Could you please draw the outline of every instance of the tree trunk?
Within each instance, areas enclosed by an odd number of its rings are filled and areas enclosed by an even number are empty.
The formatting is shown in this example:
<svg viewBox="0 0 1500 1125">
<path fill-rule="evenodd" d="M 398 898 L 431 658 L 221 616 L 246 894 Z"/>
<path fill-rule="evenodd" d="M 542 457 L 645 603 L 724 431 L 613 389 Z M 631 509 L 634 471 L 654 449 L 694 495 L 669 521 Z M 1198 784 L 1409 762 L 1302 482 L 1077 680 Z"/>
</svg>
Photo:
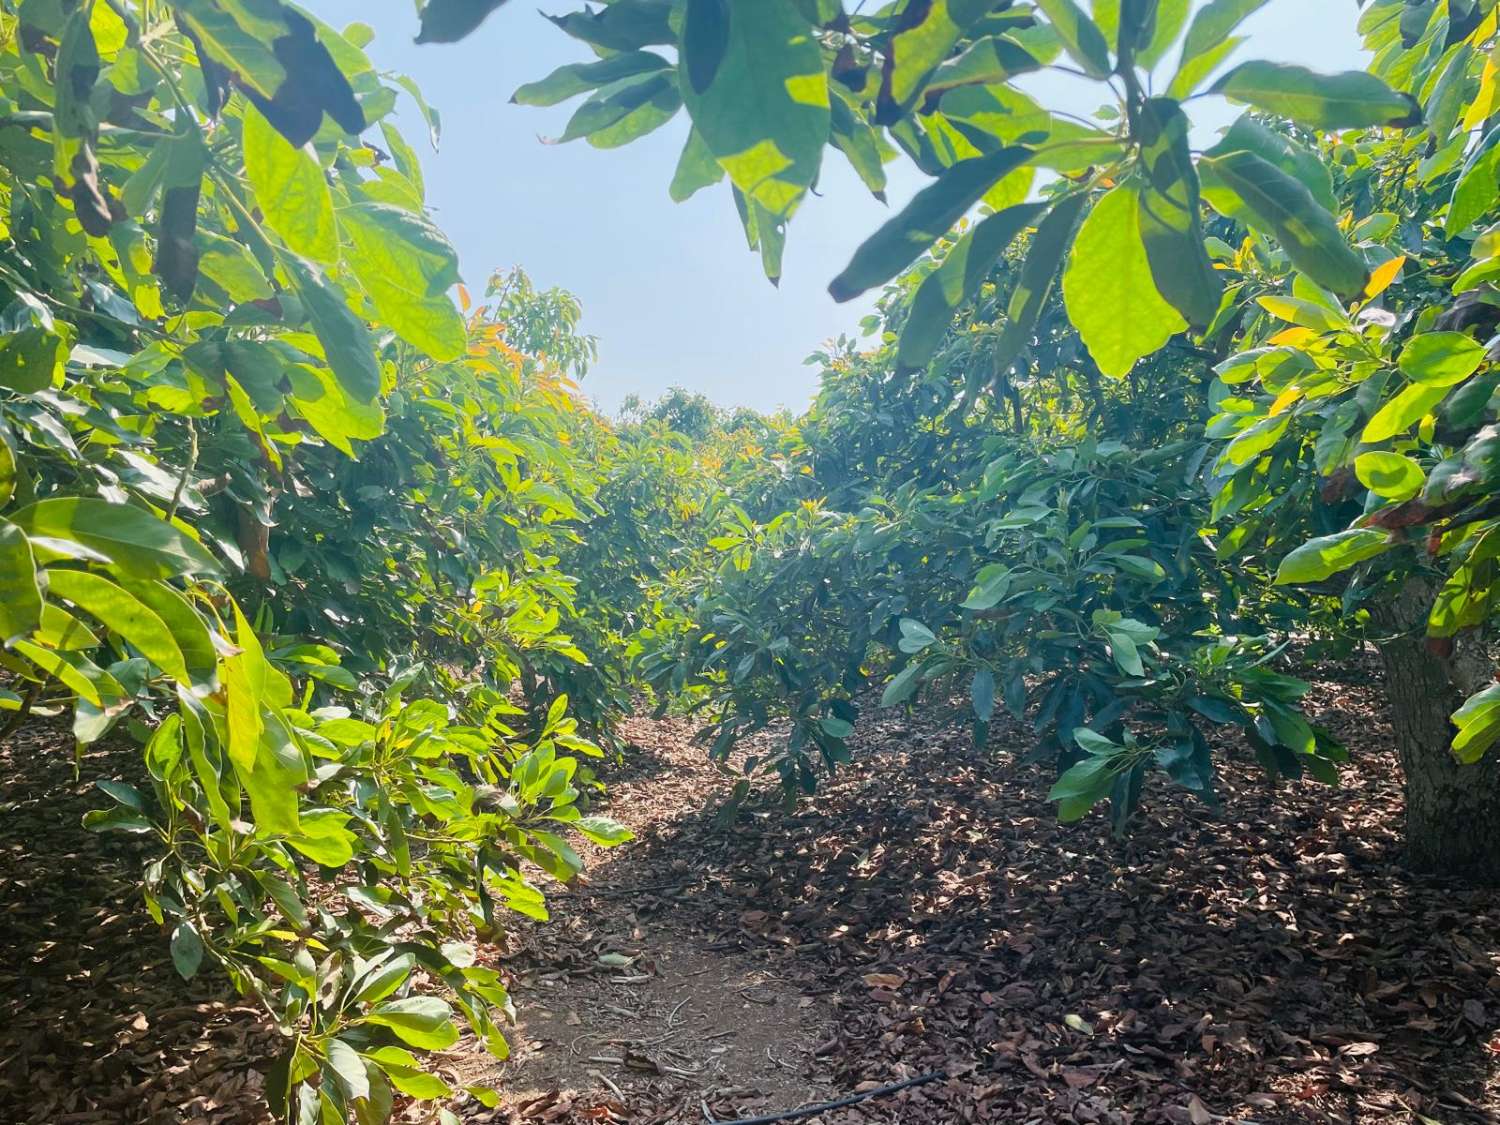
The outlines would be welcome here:
<svg viewBox="0 0 1500 1125">
<path fill-rule="evenodd" d="M 1449 718 L 1463 700 L 1493 679 L 1494 667 L 1478 637 L 1459 637 L 1450 656 L 1440 656 L 1429 650 L 1423 632 L 1433 590 L 1426 583 L 1411 581 L 1398 595 L 1371 606 L 1372 616 L 1388 637 L 1379 644 L 1392 714 L 1395 743 L 1404 776 L 1407 857 L 1410 868 L 1419 873 L 1455 877 L 1482 883 L 1500 883 L 1500 750 L 1473 765 L 1459 765 L 1449 750 L 1454 731 Z"/>
</svg>

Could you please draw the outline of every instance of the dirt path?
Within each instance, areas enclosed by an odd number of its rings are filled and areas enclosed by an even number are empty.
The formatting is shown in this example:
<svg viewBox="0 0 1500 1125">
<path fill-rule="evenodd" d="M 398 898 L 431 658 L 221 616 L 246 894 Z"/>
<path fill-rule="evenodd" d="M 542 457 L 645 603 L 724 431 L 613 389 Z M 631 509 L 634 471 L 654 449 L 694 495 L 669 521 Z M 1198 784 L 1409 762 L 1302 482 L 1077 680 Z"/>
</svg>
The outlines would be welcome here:
<svg viewBox="0 0 1500 1125">
<path fill-rule="evenodd" d="M 459 1069 L 466 1081 L 487 1081 L 504 1089 L 507 1109 L 522 1120 L 559 1120 L 589 1109 L 608 1111 L 624 1120 L 704 1120 L 735 1117 L 823 1098 L 827 1089 L 814 1060 L 817 1047 L 830 1041 L 829 991 L 787 971 L 792 950 L 746 943 L 738 925 L 727 924 L 704 900 L 705 882 L 714 877 L 681 842 L 725 785 L 680 722 L 632 720 L 624 732 L 635 745 L 623 774 L 611 781 L 609 812 L 636 833 L 636 841 L 620 849 L 586 848 L 587 877 L 578 887 L 549 892 L 550 924 L 520 928 L 521 951 L 508 960 L 519 1017 L 511 1059 L 503 1064 L 468 1056 Z M 753 878 L 743 888 L 753 896 Z"/>
</svg>

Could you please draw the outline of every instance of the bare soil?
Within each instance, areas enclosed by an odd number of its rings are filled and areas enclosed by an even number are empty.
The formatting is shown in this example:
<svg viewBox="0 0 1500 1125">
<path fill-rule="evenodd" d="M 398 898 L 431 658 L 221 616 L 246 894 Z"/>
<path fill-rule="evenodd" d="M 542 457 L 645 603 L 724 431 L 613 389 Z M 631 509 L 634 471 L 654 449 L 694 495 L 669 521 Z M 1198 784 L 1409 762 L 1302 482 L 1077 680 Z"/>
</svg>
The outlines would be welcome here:
<svg viewBox="0 0 1500 1125">
<path fill-rule="evenodd" d="M 1400 863 L 1401 803 L 1387 720 L 1362 664 L 1318 680 L 1310 707 L 1354 752 L 1338 791 L 1309 784 L 1270 789 L 1242 746 L 1228 743 L 1218 809 L 1156 785 L 1129 838 L 1116 842 L 1099 815 L 1068 827 L 1054 823 L 1043 769 L 1016 763 L 1027 732 L 998 728 L 982 750 L 940 713 L 915 718 L 871 709 L 855 736 L 856 764 L 793 814 L 752 801 L 728 827 L 714 817 L 730 785 L 677 721 L 632 720 L 626 731 L 637 747 L 611 777 L 609 812 L 639 836 L 620 850 L 588 849 L 588 881 L 552 892 L 550 924 L 518 923 L 504 946 L 484 953 L 508 973 L 520 1017 L 505 1064 L 462 1044 L 442 1062 L 456 1078 L 498 1082 L 506 1092 L 499 1108 L 461 1107 L 475 1122 L 719 1123 L 814 1103 L 937 1072 L 940 1080 L 811 1119 L 826 1125 L 866 1122 L 1254 1122 L 1500 1122 L 1500 894 L 1407 876 Z M 75 783 L 69 749 L 56 733 L 41 729 L 0 749 L 0 1090 L 0 1122 L 263 1122 L 255 1097 L 275 1036 L 211 983 L 183 986 L 131 888 L 146 854 L 139 842 L 83 833 L 77 818 L 100 801 L 91 777 L 135 775 L 131 751 L 90 753 Z"/>
</svg>

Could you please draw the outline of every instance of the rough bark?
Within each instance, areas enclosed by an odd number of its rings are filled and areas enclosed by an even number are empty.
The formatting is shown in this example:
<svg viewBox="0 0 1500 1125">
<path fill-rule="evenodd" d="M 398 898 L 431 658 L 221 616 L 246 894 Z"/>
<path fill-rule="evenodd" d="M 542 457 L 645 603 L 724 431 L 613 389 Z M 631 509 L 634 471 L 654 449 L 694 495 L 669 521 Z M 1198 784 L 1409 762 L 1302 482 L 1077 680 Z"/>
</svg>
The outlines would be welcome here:
<svg viewBox="0 0 1500 1125">
<path fill-rule="evenodd" d="M 1372 606 L 1373 617 L 1387 635 L 1378 645 L 1385 671 L 1397 752 L 1404 776 L 1407 858 L 1413 871 L 1486 883 L 1500 883 L 1500 753 L 1493 753 L 1475 765 L 1460 765 L 1449 750 L 1453 732 L 1449 717 L 1462 701 L 1494 678 L 1494 665 L 1477 637 L 1460 638 L 1450 656 L 1437 655 L 1428 648 L 1423 629 L 1432 591 L 1425 583 L 1413 581 L 1394 596 Z"/>
</svg>

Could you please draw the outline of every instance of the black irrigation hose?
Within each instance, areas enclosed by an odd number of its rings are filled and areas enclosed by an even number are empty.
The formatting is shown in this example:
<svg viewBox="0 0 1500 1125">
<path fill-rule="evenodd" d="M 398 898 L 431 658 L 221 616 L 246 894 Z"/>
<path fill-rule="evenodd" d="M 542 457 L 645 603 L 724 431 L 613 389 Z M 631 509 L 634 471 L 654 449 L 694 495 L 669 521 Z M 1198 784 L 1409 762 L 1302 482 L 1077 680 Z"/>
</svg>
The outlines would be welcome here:
<svg viewBox="0 0 1500 1125">
<path fill-rule="evenodd" d="M 729 1121 L 712 1122 L 712 1125 L 763 1125 L 814 1116 L 894 1093 L 909 1088 L 929 1083 L 947 1077 L 946 1072 L 941 1071 L 926 1074 L 845 1098 L 778 1113 L 750 1118 L 740 1118 Z"/>
</svg>

